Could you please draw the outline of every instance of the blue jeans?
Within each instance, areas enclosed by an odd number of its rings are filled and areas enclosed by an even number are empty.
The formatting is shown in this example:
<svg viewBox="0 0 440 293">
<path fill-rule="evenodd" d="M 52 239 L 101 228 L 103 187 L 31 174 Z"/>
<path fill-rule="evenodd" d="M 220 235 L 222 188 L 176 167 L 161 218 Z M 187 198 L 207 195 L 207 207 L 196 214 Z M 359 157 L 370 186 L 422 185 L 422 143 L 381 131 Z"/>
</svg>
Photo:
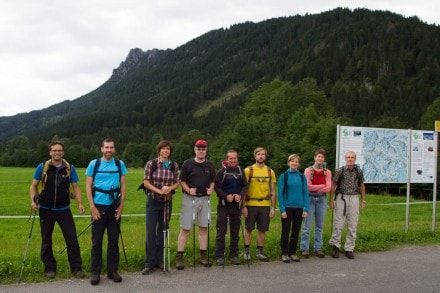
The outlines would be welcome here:
<svg viewBox="0 0 440 293">
<path fill-rule="evenodd" d="M 313 220 L 313 216 L 315 218 L 314 241 L 313 245 L 314 251 L 322 250 L 323 243 L 322 234 L 323 236 L 324 221 L 327 208 L 327 200 L 325 194 L 318 196 L 309 196 L 309 209 L 307 218 L 304 219 L 300 248 L 302 252 L 303 251 L 309 250 L 311 224 Z"/>
</svg>

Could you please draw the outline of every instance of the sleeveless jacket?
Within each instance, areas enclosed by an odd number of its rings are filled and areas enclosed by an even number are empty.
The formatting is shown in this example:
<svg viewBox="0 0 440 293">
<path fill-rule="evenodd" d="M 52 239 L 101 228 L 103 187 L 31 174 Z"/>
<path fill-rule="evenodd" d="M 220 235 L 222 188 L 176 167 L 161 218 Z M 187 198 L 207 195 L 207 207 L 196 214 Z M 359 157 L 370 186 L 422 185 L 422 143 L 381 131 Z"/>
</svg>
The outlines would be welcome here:
<svg viewBox="0 0 440 293">
<path fill-rule="evenodd" d="M 70 178 L 67 173 L 67 169 L 64 164 L 58 169 L 50 163 L 46 174 L 47 178 L 44 189 L 41 193 L 41 197 L 39 203 L 43 206 L 54 208 L 59 208 L 68 206 L 70 203 L 70 192 L 69 188 L 70 182 Z"/>
</svg>

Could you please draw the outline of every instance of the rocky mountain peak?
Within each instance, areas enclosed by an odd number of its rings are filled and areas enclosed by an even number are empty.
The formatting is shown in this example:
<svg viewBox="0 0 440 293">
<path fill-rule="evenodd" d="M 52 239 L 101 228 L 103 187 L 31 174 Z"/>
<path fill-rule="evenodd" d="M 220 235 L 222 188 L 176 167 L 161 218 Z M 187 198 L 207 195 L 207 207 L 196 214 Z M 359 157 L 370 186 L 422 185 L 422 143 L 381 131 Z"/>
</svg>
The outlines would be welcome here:
<svg viewBox="0 0 440 293">
<path fill-rule="evenodd" d="M 119 67 L 115 68 L 110 79 L 117 82 L 123 79 L 128 73 L 134 69 L 138 68 L 143 62 L 149 63 L 156 58 L 160 50 L 156 49 L 145 51 L 139 48 L 134 48 L 129 51 L 128 55 L 125 60 L 120 63 Z"/>
</svg>

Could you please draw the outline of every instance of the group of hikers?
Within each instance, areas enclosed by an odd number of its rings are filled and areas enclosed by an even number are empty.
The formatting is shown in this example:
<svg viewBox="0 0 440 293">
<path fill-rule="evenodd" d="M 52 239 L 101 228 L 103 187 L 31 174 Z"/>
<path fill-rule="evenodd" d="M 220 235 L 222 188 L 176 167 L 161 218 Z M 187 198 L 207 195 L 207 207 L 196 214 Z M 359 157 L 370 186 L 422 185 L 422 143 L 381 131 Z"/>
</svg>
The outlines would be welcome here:
<svg viewBox="0 0 440 293">
<path fill-rule="evenodd" d="M 173 196 L 179 185 L 182 190 L 182 198 L 180 214 L 180 227 L 177 246 L 176 269 L 183 270 L 185 266 L 184 253 L 189 234 L 193 228 L 194 253 L 193 260 L 195 267 L 195 225 L 198 224 L 199 263 L 206 267 L 210 267 L 209 234 L 211 219 L 211 196 L 215 190 L 218 200 L 214 257 L 217 265 L 224 266 L 226 262 L 226 233 L 230 229 L 229 262 L 235 265 L 240 265 L 239 234 L 242 229 L 244 246 L 243 259 L 249 263 L 253 256 L 262 261 L 270 260 L 263 250 L 270 221 L 275 215 L 277 198 L 281 217 L 281 235 L 280 240 L 281 260 L 286 263 L 300 261 L 297 250 L 301 230 L 300 255 L 303 259 L 313 254 L 320 258 L 326 257 L 323 251 L 323 229 L 327 205 L 326 193 L 330 199 L 329 205 L 334 211 L 332 236 L 329 243 L 332 248 L 332 258 L 339 258 L 342 232 L 347 221 L 347 234 L 344 246 L 344 255 L 353 260 L 359 211 L 365 207 L 365 188 L 362 170 L 355 165 L 356 153 L 350 152 L 345 153 L 345 166 L 336 169 L 334 176 L 325 164 L 325 149 L 317 149 L 314 154 L 314 164 L 305 169 L 304 174 L 299 171 L 301 157 L 293 153 L 287 159 L 287 170 L 277 177 L 273 169 L 265 164 L 268 154 L 266 148 L 258 147 L 253 152 L 255 163 L 243 169 L 239 164 L 237 150 L 228 150 L 221 168 L 217 172 L 213 163 L 207 159 L 208 143 L 204 140 L 197 140 L 194 146 L 195 156 L 183 163 L 179 173 L 179 165 L 171 159 L 173 149 L 171 141 L 163 140 L 157 144 L 157 157 L 147 162 L 144 171 L 143 183 L 139 188 L 145 190 L 147 198 L 146 209 L 146 224 L 145 263 L 141 273 L 148 276 L 157 269 L 169 271 L 169 238 L 167 233 L 172 208 Z M 52 278 L 56 277 L 57 266 L 52 247 L 52 235 L 55 223 L 59 225 L 65 239 L 70 268 L 74 277 L 81 278 L 87 277 L 82 268 L 82 263 L 75 225 L 70 207 L 70 198 L 76 198 L 81 215 L 85 212 L 75 167 L 64 160 L 64 144 L 57 141 L 49 144 L 50 159 L 37 166 L 30 189 L 31 208 L 38 211 L 42 237 L 41 256 L 46 277 Z M 122 278 L 118 272 L 120 227 L 126 194 L 126 179 L 127 169 L 123 161 L 115 158 L 116 148 L 113 140 L 107 137 L 101 144 L 102 157 L 91 161 L 86 170 L 86 192 L 91 214 L 92 245 L 90 284 L 98 286 L 103 265 L 103 237 L 107 229 L 107 277 L 115 282 L 121 282 Z M 250 250 L 252 234 L 256 227 L 256 251 L 253 255 Z M 310 249 L 311 227 L 314 218 L 313 249 Z M 241 220 L 242 214 L 245 219 L 244 229 Z M 166 259 L 168 248 L 168 265 Z"/>
</svg>

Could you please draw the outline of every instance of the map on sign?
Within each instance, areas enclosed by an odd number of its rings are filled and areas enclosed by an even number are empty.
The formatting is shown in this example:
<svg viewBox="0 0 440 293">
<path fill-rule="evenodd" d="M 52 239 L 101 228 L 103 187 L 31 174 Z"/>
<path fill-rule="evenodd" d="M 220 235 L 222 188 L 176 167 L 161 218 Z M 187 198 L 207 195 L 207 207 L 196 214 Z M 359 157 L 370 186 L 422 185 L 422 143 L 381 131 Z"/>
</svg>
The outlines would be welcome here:
<svg viewBox="0 0 440 293">
<path fill-rule="evenodd" d="M 407 181 L 408 143 L 408 130 L 385 129 L 358 127 L 341 126 L 340 133 L 340 151 L 339 156 L 341 160 L 338 167 L 345 165 L 344 157 L 347 151 L 354 151 L 357 155 L 356 163 L 363 170 L 366 183 L 403 183 Z"/>
<path fill-rule="evenodd" d="M 362 151 L 364 158 L 364 163 L 363 167 L 365 178 L 367 182 L 388 182 L 392 183 L 407 182 L 408 139 L 408 131 L 385 129 L 381 130 L 383 131 L 364 129 L 364 142 Z"/>
</svg>

